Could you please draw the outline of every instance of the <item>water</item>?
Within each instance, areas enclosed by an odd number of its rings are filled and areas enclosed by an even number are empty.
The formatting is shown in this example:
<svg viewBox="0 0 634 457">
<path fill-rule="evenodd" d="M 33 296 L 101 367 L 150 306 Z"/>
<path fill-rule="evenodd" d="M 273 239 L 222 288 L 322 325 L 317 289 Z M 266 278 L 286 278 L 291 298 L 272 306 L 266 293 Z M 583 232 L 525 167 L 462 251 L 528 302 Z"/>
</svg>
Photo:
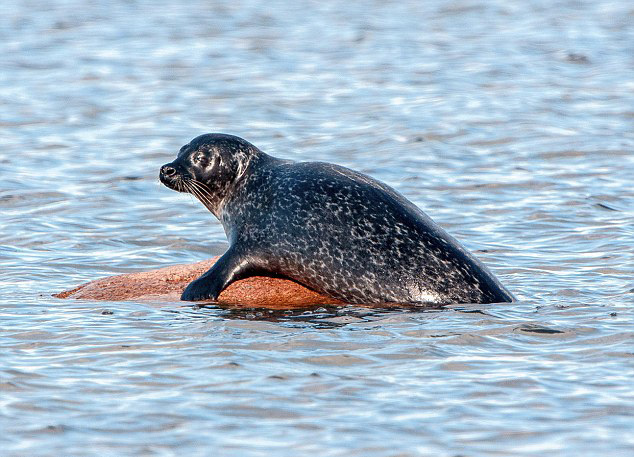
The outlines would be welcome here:
<svg viewBox="0 0 634 457">
<path fill-rule="evenodd" d="M 109 2 L 7 0 L 0 21 L 0 266 L 0 430 L 1 456 L 299 456 L 352 456 L 631 455 L 634 450 L 634 279 L 634 7 L 628 1 L 287 2 L 223 1 L 211 2 L 119 1 Z M 208 130 L 239 134 L 273 155 L 300 160 L 326 160 L 364 171 L 396 187 L 481 257 L 520 301 L 511 305 L 453 306 L 443 310 L 372 310 L 361 308 L 327 308 L 279 312 L 194 307 L 186 303 L 91 302 L 53 299 L 50 294 L 102 276 L 200 260 L 220 253 L 227 247 L 221 227 L 198 203 L 157 183 L 158 166 L 171 160 L 184 142 Z"/>
</svg>

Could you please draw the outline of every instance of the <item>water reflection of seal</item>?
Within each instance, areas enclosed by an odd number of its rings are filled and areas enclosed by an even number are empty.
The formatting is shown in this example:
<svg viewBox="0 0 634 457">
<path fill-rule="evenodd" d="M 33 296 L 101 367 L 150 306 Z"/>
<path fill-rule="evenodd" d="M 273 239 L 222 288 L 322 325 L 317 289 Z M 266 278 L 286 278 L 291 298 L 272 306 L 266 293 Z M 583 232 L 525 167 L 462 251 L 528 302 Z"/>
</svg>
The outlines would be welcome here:
<svg viewBox="0 0 634 457">
<path fill-rule="evenodd" d="M 513 297 L 486 267 L 412 203 L 388 186 L 365 175 L 337 165 L 315 162 L 295 162 L 271 157 L 241 138 L 223 134 L 205 134 L 182 147 L 176 159 L 160 169 L 160 180 L 171 189 L 193 194 L 221 221 L 231 246 L 211 269 L 187 286 L 181 298 L 192 301 L 215 299 L 233 281 L 255 275 L 268 275 L 292 279 L 316 291 L 349 303 L 487 303 L 512 301 Z"/>
</svg>

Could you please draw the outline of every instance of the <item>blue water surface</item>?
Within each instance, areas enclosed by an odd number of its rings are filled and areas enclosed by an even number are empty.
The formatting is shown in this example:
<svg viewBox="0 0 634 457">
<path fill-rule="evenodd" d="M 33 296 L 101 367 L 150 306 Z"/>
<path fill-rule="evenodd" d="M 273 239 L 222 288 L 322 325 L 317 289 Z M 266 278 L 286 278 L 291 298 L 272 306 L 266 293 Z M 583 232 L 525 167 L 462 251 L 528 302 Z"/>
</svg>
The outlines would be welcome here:
<svg viewBox="0 0 634 457">
<path fill-rule="evenodd" d="M 151 1 L 5 0 L 0 25 L 0 455 L 5 456 L 492 456 L 634 456 L 634 5 L 627 1 L 358 1 Z M 157 170 L 194 136 L 213 131 L 238 134 L 272 155 L 299 160 L 325 160 L 363 171 L 397 188 L 479 256 L 520 299 L 516 304 L 452 306 L 441 310 L 373 310 L 360 307 L 328 307 L 289 311 L 194 307 L 190 303 L 100 302 L 55 299 L 51 294 L 103 276 L 201 260 L 222 253 L 227 245 L 221 226 L 197 201 L 159 185 Z"/>
</svg>

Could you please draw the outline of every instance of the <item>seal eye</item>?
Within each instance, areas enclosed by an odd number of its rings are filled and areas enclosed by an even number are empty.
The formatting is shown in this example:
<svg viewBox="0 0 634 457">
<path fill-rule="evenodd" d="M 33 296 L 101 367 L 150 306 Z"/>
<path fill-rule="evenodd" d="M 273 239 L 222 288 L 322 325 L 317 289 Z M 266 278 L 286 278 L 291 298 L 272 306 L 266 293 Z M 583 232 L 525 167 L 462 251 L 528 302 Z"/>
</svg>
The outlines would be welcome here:
<svg viewBox="0 0 634 457">
<path fill-rule="evenodd" d="M 193 157 L 193 163 L 197 165 L 204 167 L 208 164 L 208 161 L 204 154 L 199 152 L 200 153 L 196 153 Z"/>
</svg>

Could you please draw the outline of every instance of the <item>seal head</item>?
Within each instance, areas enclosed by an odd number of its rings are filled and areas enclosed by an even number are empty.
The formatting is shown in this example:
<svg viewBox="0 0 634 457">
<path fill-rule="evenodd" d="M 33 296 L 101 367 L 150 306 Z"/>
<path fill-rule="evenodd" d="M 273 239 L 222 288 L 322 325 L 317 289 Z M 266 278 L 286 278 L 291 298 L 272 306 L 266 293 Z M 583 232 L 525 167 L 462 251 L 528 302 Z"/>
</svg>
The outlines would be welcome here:
<svg viewBox="0 0 634 457">
<path fill-rule="evenodd" d="M 242 175 L 253 158 L 263 153 L 250 143 L 240 138 L 230 135 L 216 133 L 200 135 L 187 144 L 181 147 L 177 157 L 174 161 L 161 167 L 159 177 L 160 181 L 172 190 L 190 193 L 197 197 L 209 211 L 218 217 L 220 209 L 232 186 Z"/>
</svg>

